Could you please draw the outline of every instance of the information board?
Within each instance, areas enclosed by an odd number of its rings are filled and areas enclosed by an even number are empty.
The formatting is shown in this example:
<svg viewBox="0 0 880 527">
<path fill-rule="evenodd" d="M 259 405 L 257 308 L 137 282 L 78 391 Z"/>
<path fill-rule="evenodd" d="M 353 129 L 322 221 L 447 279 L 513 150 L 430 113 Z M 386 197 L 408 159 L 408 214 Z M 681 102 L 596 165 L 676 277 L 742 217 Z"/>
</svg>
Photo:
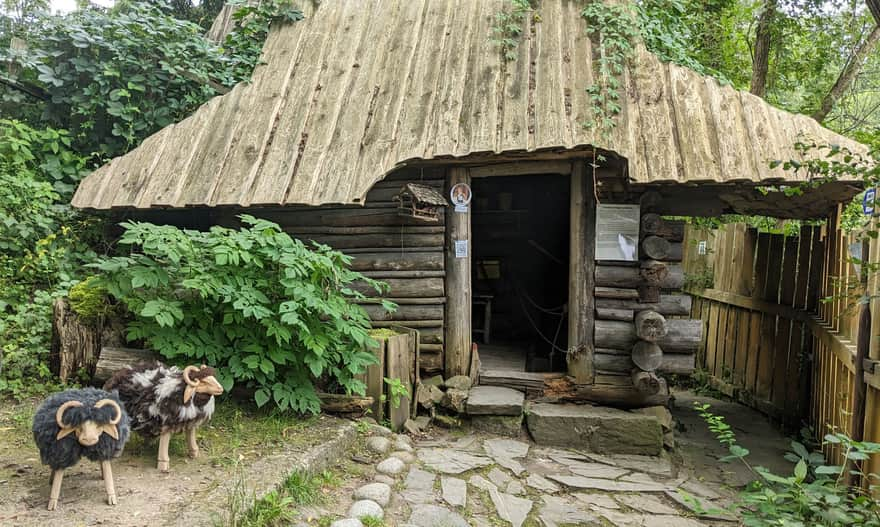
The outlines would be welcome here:
<svg viewBox="0 0 880 527">
<path fill-rule="evenodd" d="M 638 261 L 638 250 L 640 219 L 640 206 L 627 204 L 599 204 L 597 208 L 596 227 L 596 260 L 633 261 Z"/>
</svg>

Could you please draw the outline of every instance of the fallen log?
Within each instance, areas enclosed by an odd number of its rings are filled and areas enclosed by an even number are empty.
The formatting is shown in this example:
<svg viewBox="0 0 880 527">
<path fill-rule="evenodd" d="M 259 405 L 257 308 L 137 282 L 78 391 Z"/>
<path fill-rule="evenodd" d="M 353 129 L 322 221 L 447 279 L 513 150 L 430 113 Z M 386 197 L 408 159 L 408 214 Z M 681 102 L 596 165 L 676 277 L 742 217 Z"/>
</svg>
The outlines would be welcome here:
<svg viewBox="0 0 880 527">
<path fill-rule="evenodd" d="M 371 407 L 374 401 L 373 397 L 340 394 L 320 393 L 317 394 L 320 401 L 320 406 L 322 411 L 328 413 L 359 414 L 365 413 L 367 409 Z"/>
</svg>

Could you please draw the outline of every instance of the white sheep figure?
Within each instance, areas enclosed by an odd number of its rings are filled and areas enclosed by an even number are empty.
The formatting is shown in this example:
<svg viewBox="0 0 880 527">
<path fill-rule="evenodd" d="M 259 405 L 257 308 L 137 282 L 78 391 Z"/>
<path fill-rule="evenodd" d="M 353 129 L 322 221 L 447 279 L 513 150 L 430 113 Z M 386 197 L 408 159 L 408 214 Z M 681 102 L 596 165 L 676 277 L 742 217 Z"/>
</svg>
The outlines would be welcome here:
<svg viewBox="0 0 880 527">
<path fill-rule="evenodd" d="M 223 393 L 223 388 L 215 377 L 215 369 L 205 366 L 188 366 L 182 370 L 176 367 L 169 367 L 157 361 L 119 369 L 104 385 L 104 390 L 117 390 L 132 420 L 131 429 L 148 438 L 159 437 L 157 469 L 164 472 L 170 469 L 170 461 L 168 452 L 171 434 L 186 431 L 189 455 L 194 459 L 200 453 L 196 438 L 196 429 L 212 418 L 215 407 L 214 397 Z"/>
<path fill-rule="evenodd" d="M 116 505 L 117 501 L 110 459 L 120 456 L 130 435 L 129 418 L 116 394 L 93 388 L 69 390 L 52 395 L 40 406 L 34 417 L 32 430 L 42 461 L 52 469 L 51 488 L 48 510 L 55 510 L 58 504 L 64 471 L 78 463 L 82 456 L 100 462 L 109 504 Z"/>
</svg>

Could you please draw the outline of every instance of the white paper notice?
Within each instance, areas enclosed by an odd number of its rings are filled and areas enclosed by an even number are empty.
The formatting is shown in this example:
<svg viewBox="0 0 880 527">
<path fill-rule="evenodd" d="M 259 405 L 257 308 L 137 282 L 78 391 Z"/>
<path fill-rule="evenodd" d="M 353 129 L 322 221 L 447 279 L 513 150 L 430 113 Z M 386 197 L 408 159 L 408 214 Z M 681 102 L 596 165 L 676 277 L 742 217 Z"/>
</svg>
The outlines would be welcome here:
<svg viewBox="0 0 880 527">
<path fill-rule="evenodd" d="M 455 258 L 468 258 L 468 240 L 454 240 Z"/>
<path fill-rule="evenodd" d="M 599 204 L 597 208 L 596 231 L 596 260 L 634 261 L 638 260 L 638 249 L 640 218 L 640 205 L 604 204 Z"/>
</svg>

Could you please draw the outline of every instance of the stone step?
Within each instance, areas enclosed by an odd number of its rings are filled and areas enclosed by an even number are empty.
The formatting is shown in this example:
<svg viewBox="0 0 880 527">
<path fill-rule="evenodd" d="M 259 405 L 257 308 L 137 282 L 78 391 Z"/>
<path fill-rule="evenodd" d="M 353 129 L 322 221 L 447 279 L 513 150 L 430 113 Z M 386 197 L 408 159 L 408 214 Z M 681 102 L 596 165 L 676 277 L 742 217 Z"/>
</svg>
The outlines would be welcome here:
<svg viewBox="0 0 880 527">
<path fill-rule="evenodd" d="M 522 392 L 509 388 L 494 386 L 478 386 L 471 388 L 468 397 L 466 410 L 469 415 L 519 416 L 523 414 L 524 396 Z"/>
<path fill-rule="evenodd" d="M 604 407 L 587 405 L 544 403 L 532 403 L 528 406 L 526 421 L 529 432 L 536 443 L 540 445 L 555 446 L 604 454 L 630 454 L 659 455 L 663 450 L 663 432 L 661 423 L 655 416 Z"/>
</svg>

